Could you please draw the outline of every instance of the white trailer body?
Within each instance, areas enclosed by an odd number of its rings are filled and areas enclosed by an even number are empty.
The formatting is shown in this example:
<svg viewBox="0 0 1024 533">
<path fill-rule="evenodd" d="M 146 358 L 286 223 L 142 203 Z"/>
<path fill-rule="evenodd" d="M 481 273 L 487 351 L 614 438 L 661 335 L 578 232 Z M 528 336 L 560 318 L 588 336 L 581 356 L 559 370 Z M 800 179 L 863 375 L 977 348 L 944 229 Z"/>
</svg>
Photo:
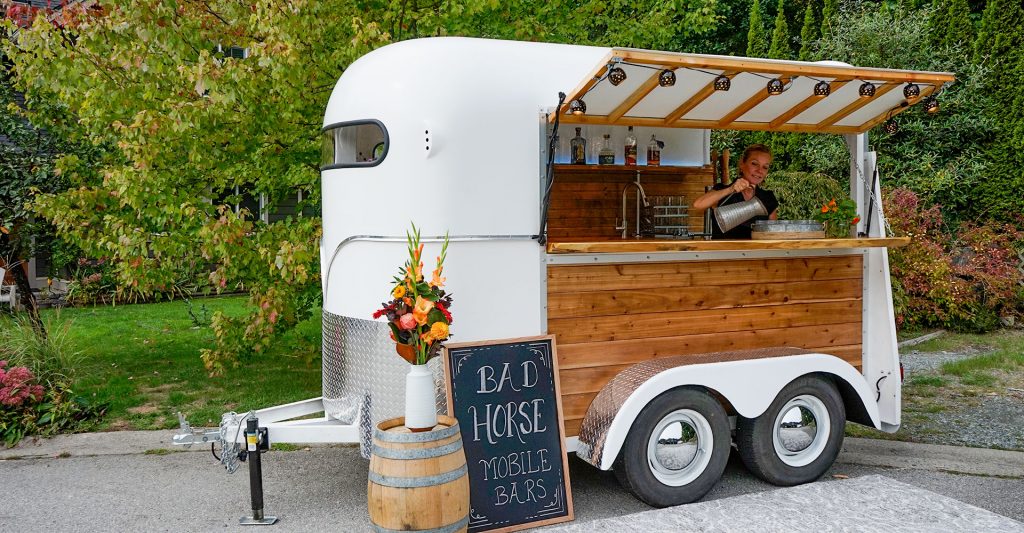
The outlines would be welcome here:
<svg viewBox="0 0 1024 533">
<path fill-rule="evenodd" d="M 314 424 L 332 437 L 368 443 L 372 423 L 401 414 L 406 363 L 396 355 L 386 322 L 371 317 L 388 295 L 391 279 L 406 257 L 405 235 L 411 221 L 423 230 L 427 266 L 440 249 L 440 235 L 452 236 L 445 265 L 446 288 L 454 297 L 453 341 L 465 342 L 548 334 L 549 271 L 565 265 L 619 265 L 856 256 L 863 266 L 859 369 L 825 350 L 805 350 L 739 355 L 666 367 L 662 354 L 634 367 L 632 384 L 617 378 L 605 385 L 566 444 L 585 460 L 602 469 L 612 468 L 649 407 L 671 395 L 698 393 L 715 399 L 744 431 L 778 400 L 781 391 L 815 375 L 840 395 L 850 419 L 889 432 L 900 425 L 900 375 L 887 256 L 885 227 L 873 154 L 867 147 L 866 130 L 918 100 L 902 96 L 898 88 L 920 83 L 926 96 L 953 79 L 949 74 L 856 68 L 836 63 L 808 63 L 666 53 L 626 49 L 460 38 L 427 38 L 387 45 L 360 58 L 343 73 L 330 98 L 324 118 L 322 278 L 323 282 L 323 398 L 308 403 L 326 414 Z M 665 167 L 700 168 L 710 164 L 710 129 L 721 128 L 842 133 L 851 157 L 850 190 L 862 220 L 854 228 L 861 238 L 796 247 L 710 241 L 644 241 L 548 243 L 542 222 L 549 179 L 549 147 L 557 113 L 561 126 L 553 161 L 564 162 L 572 125 L 609 133 L 620 147 L 627 126 L 635 126 L 641 143 L 653 133 L 668 146 L 661 163 Z M 721 434 L 712 447 L 698 448 L 715 456 L 701 465 L 658 473 L 652 458 L 651 474 L 666 487 L 689 485 L 721 458 Z M 719 425 L 696 406 L 662 418 L 661 425 L 682 421 L 709 441 Z M 805 393 L 783 407 L 828 418 L 814 393 Z M 789 83 L 783 94 L 766 98 L 764 81 L 776 76 Z M 271 441 L 288 441 L 295 426 L 281 425 L 270 430 Z M 836 90 L 813 100 L 812 88 L 826 78 Z M 608 82 L 608 71 L 621 67 L 629 77 L 618 87 Z M 444 410 L 444 392 L 439 365 L 434 361 L 439 410 Z M 586 114 L 568 114 L 568 102 L 586 99 Z M 667 69 L 675 73 L 675 84 L 658 86 L 657 75 Z M 713 80 L 725 76 L 732 82 L 729 91 L 712 91 Z M 879 94 L 862 100 L 857 89 L 869 83 Z M 305 427 L 294 437 L 310 442 L 318 429 Z M 650 451 L 678 440 L 650 437 Z M 782 460 L 799 468 L 809 451 Z M 775 425 L 787 428 L 796 424 L 780 413 Z M 570 93 L 559 108 L 559 92 Z"/>
</svg>

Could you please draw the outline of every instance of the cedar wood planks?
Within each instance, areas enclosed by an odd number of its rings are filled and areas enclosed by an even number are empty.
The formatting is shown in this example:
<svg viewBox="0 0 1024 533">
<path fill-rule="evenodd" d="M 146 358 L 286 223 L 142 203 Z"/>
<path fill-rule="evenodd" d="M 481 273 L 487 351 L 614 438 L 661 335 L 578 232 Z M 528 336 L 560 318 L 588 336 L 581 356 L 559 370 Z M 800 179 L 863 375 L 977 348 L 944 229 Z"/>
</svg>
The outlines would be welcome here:
<svg viewBox="0 0 1024 533">
<path fill-rule="evenodd" d="M 830 257 L 550 266 L 548 270 L 548 330 L 557 338 L 563 408 L 567 435 L 575 435 L 593 397 L 615 375 L 632 364 L 659 357 L 777 346 L 794 346 L 835 354 L 859 368 L 861 364 L 861 323 L 862 255 L 844 255 Z"/>
</svg>

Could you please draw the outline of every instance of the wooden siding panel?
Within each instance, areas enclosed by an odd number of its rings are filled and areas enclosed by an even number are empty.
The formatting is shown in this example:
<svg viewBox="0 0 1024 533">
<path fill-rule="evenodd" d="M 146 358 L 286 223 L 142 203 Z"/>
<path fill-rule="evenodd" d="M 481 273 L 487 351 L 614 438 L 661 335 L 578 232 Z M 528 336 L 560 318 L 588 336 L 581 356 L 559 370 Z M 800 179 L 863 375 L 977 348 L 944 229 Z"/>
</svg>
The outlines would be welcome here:
<svg viewBox="0 0 1024 533">
<path fill-rule="evenodd" d="M 861 300 L 843 300 L 801 304 L 794 304 L 754 307 L 639 314 L 624 320 L 620 315 L 555 319 L 548 320 L 548 333 L 556 335 L 560 346 L 564 344 L 649 338 L 754 330 L 761 328 L 783 328 L 853 322 L 860 322 Z"/>
<path fill-rule="evenodd" d="M 860 279 L 862 275 L 862 261 L 860 256 L 848 256 L 840 258 L 811 258 L 657 263 L 643 263 L 600 265 L 572 265 L 550 269 L 548 276 L 548 293 L 579 292 L 585 287 L 587 291 L 666 287 L 682 287 L 813 280 Z"/>
<path fill-rule="evenodd" d="M 556 266 L 548 267 L 548 331 L 557 337 L 563 408 L 567 435 L 574 437 L 593 397 L 618 373 L 634 363 L 662 357 L 778 346 L 793 346 L 838 356 L 859 369 L 861 365 L 862 337 L 862 257 L 857 254 L 831 257 Z"/>
<path fill-rule="evenodd" d="M 830 280 L 738 285 L 675 287 L 662 289 L 642 289 L 611 291 L 594 291 L 574 293 L 557 293 L 548 295 L 548 319 L 613 315 L 627 315 L 657 312 L 671 312 L 683 309 L 719 309 L 792 303 L 804 303 L 861 298 L 861 280 Z"/>
</svg>

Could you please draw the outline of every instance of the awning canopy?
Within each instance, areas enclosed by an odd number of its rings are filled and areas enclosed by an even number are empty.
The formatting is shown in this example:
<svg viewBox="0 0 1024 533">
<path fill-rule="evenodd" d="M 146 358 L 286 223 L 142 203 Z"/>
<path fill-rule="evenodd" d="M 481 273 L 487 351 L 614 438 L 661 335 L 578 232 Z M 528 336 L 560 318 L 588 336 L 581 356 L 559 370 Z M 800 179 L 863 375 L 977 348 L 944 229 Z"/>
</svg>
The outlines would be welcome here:
<svg viewBox="0 0 1024 533">
<path fill-rule="evenodd" d="M 836 62 L 805 62 L 665 52 L 622 48 L 614 48 L 593 70 L 592 75 L 567 96 L 561 121 L 568 124 L 613 125 L 832 133 L 848 134 L 864 132 L 931 95 L 955 78 L 952 73 L 863 68 Z M 781 94 L 769 95 L 768 83 L 777 78 L 785 89 Z M 619 67 L 627 76 L 614 86 L 608 72 Z M 571 113 L 569 103 L 581 99 L 587 108 L 583 114 Z M 674 84 L 665 86 L 658 83 L 665 69 L 675 74 Z M 728 90 L 715 90 L 715 80 L 724 75 L 730 81 Z M 815 85 L 823 92 L 822 81 L 828 85 L 828 96 L 815 95 Z M 872 84 L 874 90 L 863 88 L 873 96 L 862 96 L 862 86 Z M 918 86 L 918 96 L 913 96 L 911 84 Z"/>
</svg>

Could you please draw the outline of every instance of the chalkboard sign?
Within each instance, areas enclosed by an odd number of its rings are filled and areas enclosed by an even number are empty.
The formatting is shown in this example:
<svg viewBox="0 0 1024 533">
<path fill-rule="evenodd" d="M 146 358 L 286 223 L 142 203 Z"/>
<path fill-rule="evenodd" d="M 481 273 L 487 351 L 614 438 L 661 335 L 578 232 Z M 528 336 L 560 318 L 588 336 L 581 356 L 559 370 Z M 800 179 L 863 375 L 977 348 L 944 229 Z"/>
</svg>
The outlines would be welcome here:
<svg viewBox="0 0 1024 533">
<path fill-rule="evenodd" d="M 469 472 L 471 507 L 468 531 L 511 531 L 572 520 L 573 512 L 560 400 L 554 336 L 535 337 L 446 345 L 444 362 L 449 414 L 459 421 Z"/>
</svg>

